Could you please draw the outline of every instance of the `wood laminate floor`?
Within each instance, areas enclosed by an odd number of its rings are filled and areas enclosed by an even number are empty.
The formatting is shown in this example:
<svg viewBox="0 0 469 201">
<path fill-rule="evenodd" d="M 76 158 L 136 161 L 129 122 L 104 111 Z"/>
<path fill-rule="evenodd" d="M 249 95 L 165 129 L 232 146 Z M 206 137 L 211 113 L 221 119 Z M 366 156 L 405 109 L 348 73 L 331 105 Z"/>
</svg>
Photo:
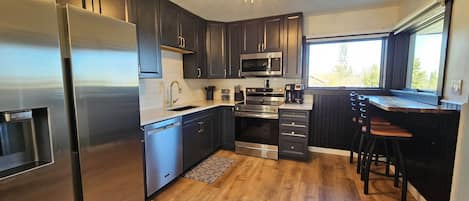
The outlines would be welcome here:
<svg viewBox="0 0 469 201">
<path fill-rule="evenodd" d="M 233 152 L 221 150 L 214 155 L 235 159 L 234 165 L 220 178 L 212 184 L 208 184 L 184 178 L 180 178 L 174 182 L 154 197 L 153 201 L 289 201 L 361 201 L 389 201 L 400 200 L 400 188 L 394 188 L 392 179 L 371 174 L 370 187 L 370 195 L 363 195 L 363 184 L 355 171 L 355 165 L 349 164 L 347 157 L 326 154 L 312 153 L 309 162 L 301 162 L 286 160 L 276 161 L 247 156 L 238 155 Z M 408 193 L 408 201 L 416 200 Z"/>
</svg>

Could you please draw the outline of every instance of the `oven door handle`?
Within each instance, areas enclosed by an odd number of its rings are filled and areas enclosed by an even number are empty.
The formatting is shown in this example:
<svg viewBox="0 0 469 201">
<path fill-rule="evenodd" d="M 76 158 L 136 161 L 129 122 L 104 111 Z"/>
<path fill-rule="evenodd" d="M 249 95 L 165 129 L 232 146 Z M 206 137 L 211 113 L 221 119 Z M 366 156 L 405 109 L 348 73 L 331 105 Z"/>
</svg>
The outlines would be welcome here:
<svg viewBox="0 0 469 201">
<path fill-rule="evenodd" d="M 248 117 L 252 118 L 267 119 L 278 119 L 278 114 L 261 113 L 243 112 L 235 112 L 235 117 Z"/>
</svg>

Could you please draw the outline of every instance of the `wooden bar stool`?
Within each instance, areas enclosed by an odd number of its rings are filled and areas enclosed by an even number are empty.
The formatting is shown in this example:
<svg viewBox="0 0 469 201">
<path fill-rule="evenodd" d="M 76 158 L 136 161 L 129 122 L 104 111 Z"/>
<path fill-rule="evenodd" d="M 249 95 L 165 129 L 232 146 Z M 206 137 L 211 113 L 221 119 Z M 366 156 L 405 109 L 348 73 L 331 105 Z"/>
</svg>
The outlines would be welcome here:
<svg viewBox="0 0 469 201">
<path fill-rule="evenodd" d="M 394 185 L 398 188 L 398 183 L 399 175 L 402 174 L 402 183 L 401 200 L 406 201 L 407 197 L 407 178 L 406 163 L 401 151 L 400 146 L 400 142 L 406 140 L 411 140 L 414 135 L 407 130 L 394 125 L 380 125 L 372 124 L 371 121 L 372 118 L 369 113 L 369 99 L 360 96 L 359 100 L 361 131 L 369 140 L 367 147 L 365 151 L 364 159 L 361 165 L 362 171 L 362 178 L 364 178 L 364 193 L 368 194 L 370 170 L 373 156 L 377 140 L 383 140 L 392 143 L 395 162 L 393 163 L 395 166 Z"/>
<path fill-rule="evenodd" d="M 350 100 L 352 115 L 352 122 L 354 137 L 353 135 L 352 141 L 350 145 L 350 154 L 349 163 L 353 163 L 354 152 L 355 144 L 358 138 L 360 138 L 359 141 L 359 146 L 357 152 L 358 156 L 357 157 L 357 173 L 360 173 L 360 166 L 362 159 L 363 145 L 366 137 L 361 131 L 361 125 L 362 123 L 360 117 L 359 103 L 358 98 L 359 100 L 359 94 L 354 91 L 353 90 L 350 94 Z M 374 125 L 390 125 L 392 124 L 388 121 L 382 118 L 378 117 L 373 117 L 371 120 L 371 124 Z M 389 169 L 387 166 L 386 171 L 386 175 L 388 175 Z M 376 160 L 377 162 L 379 156 L 377 154 L 376 156 Z"/>
</svg>

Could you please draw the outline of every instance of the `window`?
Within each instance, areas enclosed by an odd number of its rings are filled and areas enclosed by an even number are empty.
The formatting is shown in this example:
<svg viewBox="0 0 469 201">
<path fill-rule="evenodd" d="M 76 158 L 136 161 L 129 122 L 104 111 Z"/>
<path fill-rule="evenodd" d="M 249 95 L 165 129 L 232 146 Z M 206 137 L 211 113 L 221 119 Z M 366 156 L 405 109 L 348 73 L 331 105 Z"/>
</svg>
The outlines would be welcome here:
<svg viewBox="0 0 469 201">
<path fill-rule="evenodd" d="M 373 39 L 355 40 L 321 43 L 313 43 L 309 44 L 308 73 L 308 87 L 357 87 L 376 88 L 381 86 L 381 72 L 383 61 L 383 38 Z"/>
<path fill-rule="evenodd" d="M 438 83 L 440 71 L 442 50 L 443 34 L 444 20 L 441 19 L 412 33 L 410 42 L 408 71 L 407 76 L 407 88 L 415 89 L 418 90 L 436 92 L 438 89 Z"/>
</svg>

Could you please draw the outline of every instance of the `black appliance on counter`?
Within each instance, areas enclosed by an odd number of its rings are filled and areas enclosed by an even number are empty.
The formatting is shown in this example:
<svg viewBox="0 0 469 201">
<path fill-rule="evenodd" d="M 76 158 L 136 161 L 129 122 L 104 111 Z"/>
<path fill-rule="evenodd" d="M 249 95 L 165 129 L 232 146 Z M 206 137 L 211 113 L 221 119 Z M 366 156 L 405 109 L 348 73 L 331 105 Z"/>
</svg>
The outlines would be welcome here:
<svg viewBox="0 0 469 201">
<path fill-rule="evenodd" d="M 303 104 L 304 102 L 304 85 L 302 84 L 286 84 L 285 87 L 285 101 L 286 103 Z"/>
<path fill-rule="evenodd" d="M 267 88 L 246 88 L 246 101 L 235 105 L 235 149 L 236 153 L 249 155 L 277 160 L 278 158 L 279 122 L 278 107 L 284 103 L 284 90 L 281 88 L 277 89 Z"/>
<path fill-rule="evenodd" d="M 241 89 L 240 85 L 236 85 L 235 87 L 235 91 L 234 96 L 235 101 L 244 101 L 244 91 L 242 90 Z"/>
<path fill-rule="evenodd" d="M 207 86 L 206 88 L 205 86 L 206 94 L 206 100 L 213 100 L 214 98 L 214 92 L 216 87 L 214 86 Z"/>
</svg>

